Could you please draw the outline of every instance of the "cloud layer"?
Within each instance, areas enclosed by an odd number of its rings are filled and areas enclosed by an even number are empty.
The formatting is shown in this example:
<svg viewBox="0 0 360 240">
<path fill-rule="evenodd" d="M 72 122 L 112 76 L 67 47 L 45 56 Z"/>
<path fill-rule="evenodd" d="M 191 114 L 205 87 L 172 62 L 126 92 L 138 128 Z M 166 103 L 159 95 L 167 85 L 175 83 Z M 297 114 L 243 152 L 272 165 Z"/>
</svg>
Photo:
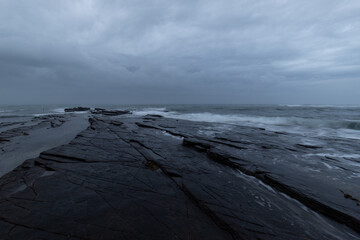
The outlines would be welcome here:
<svg viewBox="0 0 360 240">
<path fill-rule="evenodd" d="M 3 0 L 0 4 L 0 103 L 6 104 L 17 103 L 164 103 L 360 103 L 360 24 L 360 1 L 314 0 L 310 1 L 264 0 L 255 1 L 245 0 L 218 1 L 214 0 L 185 0 L 181 1 L 163 0 L 145 1 L 136 0 L 126 1 L 67 0 L 59 1 L 39 0 L 33 1 L 21 0 L 17 1 Z"/>
</svg>

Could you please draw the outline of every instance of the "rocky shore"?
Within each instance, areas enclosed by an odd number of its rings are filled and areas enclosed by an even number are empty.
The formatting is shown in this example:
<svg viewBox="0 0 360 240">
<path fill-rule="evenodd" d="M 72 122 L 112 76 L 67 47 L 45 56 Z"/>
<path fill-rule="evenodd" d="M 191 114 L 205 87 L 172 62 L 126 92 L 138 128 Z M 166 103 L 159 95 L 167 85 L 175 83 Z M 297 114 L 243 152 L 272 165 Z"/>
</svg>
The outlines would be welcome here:
<svg viewBox="0 0 360 240">
<path fill-rule="evenodd" d="M 37 157 L 26 161 L 0 179 L 0 239 L 293 239 L 360 239 L 360 183 L 346 178 L 350 171 L 338 159 L 316 156 L 322 146 L 299 143 L 297 136 L 263 129 L 165 118 L 158 115 L 134 116 L 126 111 L 108 111 L 104 109 L 96 109 L 90 115 L 87 128 L 76 136 L 71 142 L 43 152 Z M 0 144 L 8 144 L 9 135 L 0 134 Z M 339 168 L 330 170 L 323 161 L 335 164 Z M 61 117 L 54 122 L 54 126 L 61 124 Z M 309 154 L 309 159 L 302 159 L 303 153 Z"/>
<path fill-rule="evenodd" d="M 87 128 L 88 124 L 88 114 L 69 114 L 63 115 L 60 114 L 56 115 L 43 115 L 34 117 L 30 120 L 22 119 L 18 121 L 0 122 L 0 177 L 7 173 L 15 168 L 27 159 L 37 157 L 41 152 L 60 145 L 69 143 L 78 133 Z"/>
</svg>

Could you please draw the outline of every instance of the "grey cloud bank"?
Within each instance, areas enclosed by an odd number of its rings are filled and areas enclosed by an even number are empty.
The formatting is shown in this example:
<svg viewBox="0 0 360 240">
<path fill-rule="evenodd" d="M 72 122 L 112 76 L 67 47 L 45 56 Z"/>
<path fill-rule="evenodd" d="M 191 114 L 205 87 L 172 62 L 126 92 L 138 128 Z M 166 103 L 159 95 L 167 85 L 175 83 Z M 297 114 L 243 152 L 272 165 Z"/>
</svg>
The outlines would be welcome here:
<svg viewBox="0 0 360 240">
<path fill-rule="evenodd" d="M 46 103 L 164 103 L 323 103 L 356 104 L 360 102 L 360 2 L 327 0 L 303 1 L 269 0 L 259 1 L 186 1 L 40 1 L 12 1 L 2 0 L 0 4 L 0 104 Z"/>
</svg>

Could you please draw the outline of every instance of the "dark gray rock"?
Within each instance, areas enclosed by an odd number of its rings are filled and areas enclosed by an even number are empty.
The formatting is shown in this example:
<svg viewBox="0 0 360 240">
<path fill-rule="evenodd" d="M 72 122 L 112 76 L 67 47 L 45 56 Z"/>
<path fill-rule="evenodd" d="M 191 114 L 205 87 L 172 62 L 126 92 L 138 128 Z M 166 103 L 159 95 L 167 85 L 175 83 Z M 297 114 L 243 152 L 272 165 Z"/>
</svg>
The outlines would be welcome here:
<svg viewBox="0 0 360 240">
<path fill-rule="evenodd" d="M 347 210 L 353 202 L 356 207 L 357 196 L 347 189 L 340 193 L 341 199 L 329 197 L 325 192 L 331 188 L 323 182 L 308 184 L 316 178 L 301 172 L 295 174 L 295 166 L 287 156 L 290 151 L 286 147 L 297 149 L 297 141 L 282 140 L 285 136 L 258 129 L 236 127 L 224 132 L 223 125 L 158 118 L 148 123 L 141 118 L 120 116 L 115 119 L 93 117 L 89 121 L 91 126 L 80 134 L 69 144 L 43 152 L 38 158 L 29 160 L 0 179 L 0 239 L 189 239 L 360 239 L 356 226 L 339 224 L 358 220 L 358 212 L 351 213 Z M 330 211 L 336 210 L 346 218 L 342 221 L 320 211 L 318 206 L 308 206 L 304 198 L 288 193 L 292 191 L 328 206 Z M 271 157 L 284 157 L 285 163 L 272 164 Z M 318 150 L 299 147 L 298 152 Z M 290 191 L 278 186 L 288 186 Z"/>
<path fill-rule="evenodd" d="M 117 116 L 127 114 L 131 114 L 131 111 L 127 110 L 108 110 L 100 108 L 96 108 L 90 112 L 93 114 L 101 114 L 107 116 Z"/>
<path fill-rule="evenodd" d="M 144 117 L 157 118 L 162 118 L 163 116 L 162 115 L 152 114 L 148 114 Z"/>
<path fill-rule="evenodd" d="M 88 107 L 76 107 L 72 108 L 65 108 L 64 111 L 67 112 L 79 112 L 88 111 L 91 109 Z"/>
</svg>

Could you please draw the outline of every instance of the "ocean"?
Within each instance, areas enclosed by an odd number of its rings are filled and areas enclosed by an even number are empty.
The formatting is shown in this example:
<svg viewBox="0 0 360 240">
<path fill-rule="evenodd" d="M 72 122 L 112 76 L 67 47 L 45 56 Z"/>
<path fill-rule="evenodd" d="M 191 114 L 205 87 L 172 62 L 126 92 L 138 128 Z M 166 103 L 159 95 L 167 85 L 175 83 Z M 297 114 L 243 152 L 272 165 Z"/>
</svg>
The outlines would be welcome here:
<svg viewBox="0 0 360 240">
<path fill-rule="evenodd" d="M 101 107 L 109 109 L 130 109 L 135 115 L 158 114 L 170 118 L 175 118 L 196 121 L 214 122 L 244 126 L 260 127 L 273 131 L 282 131 L 292 133 L 296 133 L 307 136 L 332 137 L 350 139 L 360 139 L 360 106 L 352 105 L 98 105 L 92 107 Z M 78 106 L 76 105 L 24 105 L 12 106 L 0 105 L 0 122 L 12 121 L 16 121 L 20 119 L 27 119 L 36 116 L 52 114 L 64 114 L 64 108 Z"/>
<path fill-rule="evenodd" d="M 149 114 L 155 114 L 170 118 L 217 123 L 227 126 L 245 126 L 263 128 L 269 131 L 296 134 L 302 143 L 320 144 L 324 146 L 322 154 L 328 156 L 351 158 L 358 158 L 360 163 L 360 151 L 357 146 L 360 144 L 360 105 L 98 105 L 88 107 L 101 107 L 109 109 L 131 110 L 135 116 L 139 116 Z M 10 122 L 31 120 L 34 116 L 38 116 L 52 114 L 64 114 L 65 107 L 73 107 L 79 105 L 24 105 L 12 106 L 0 105 L 0 128 Z"/>
</svg>

